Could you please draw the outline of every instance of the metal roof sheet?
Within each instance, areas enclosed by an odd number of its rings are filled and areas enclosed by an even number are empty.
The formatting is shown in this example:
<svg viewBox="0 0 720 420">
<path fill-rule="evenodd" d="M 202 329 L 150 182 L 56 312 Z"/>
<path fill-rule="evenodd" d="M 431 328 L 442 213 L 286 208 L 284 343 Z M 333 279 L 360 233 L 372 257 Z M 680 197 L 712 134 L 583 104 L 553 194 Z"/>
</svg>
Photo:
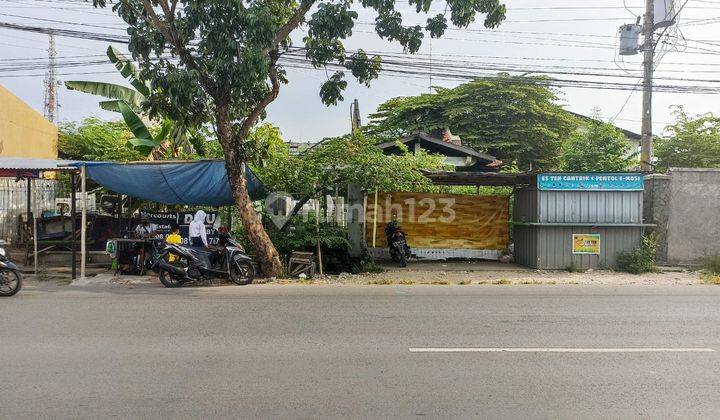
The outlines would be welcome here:
<svg viewBox="0 0 720 420">
<path fill-rule="evenodd" d="M 78 163 L 77 161 L 63 160 L 59 160 L 36 158 L 10 157 L 0 157 L 0 169 L 13 170 L 27 170 L 48 171 L 71 170 L 77 170 L 77 167 L 71 165 Z"/>
</svg>

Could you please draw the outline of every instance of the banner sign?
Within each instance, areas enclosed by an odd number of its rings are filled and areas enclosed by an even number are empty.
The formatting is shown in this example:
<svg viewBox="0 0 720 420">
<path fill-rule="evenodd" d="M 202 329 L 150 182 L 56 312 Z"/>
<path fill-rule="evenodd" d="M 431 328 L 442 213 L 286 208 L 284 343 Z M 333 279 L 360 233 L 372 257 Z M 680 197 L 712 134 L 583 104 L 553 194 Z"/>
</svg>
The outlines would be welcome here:
<svg viewBox="0 0 720 420">
<path fill-rule="evenodd" d="M 638 173 L 598 173 L 594 174 L 572 173 L 542 173 L 537 175 L 537 179 L 538 189 L 543 190 L 586 191 L 642 191 L 644 187 L 644 178 L 642 174 Z"/>
<path fill-rule="evenodd" d="M 601 242 L 600 234 L 572 234 L 572 254 L 600 255 L 600 240 Z"/>
<path fill-rule="evenodd" d="M 156 233 L 155 237 L 159 239 L 165 239 L 171 232 L 171 228 L 173 224 L 178 224 L 183 245 L 189 245 L 189 224 L 193 220 L 195 212 L 156 212 L 140 210 L 140 217 L 147 217 L 150 222 L 156 226 Z M 218 212 L 206 211 L 206 216 L 205 223 L 208 243 L 216 246 L 219 242 L 219 238 L 216 230 L 213 228 L 217 220 L 219 223 L 219 216 Z"/>
</svg>

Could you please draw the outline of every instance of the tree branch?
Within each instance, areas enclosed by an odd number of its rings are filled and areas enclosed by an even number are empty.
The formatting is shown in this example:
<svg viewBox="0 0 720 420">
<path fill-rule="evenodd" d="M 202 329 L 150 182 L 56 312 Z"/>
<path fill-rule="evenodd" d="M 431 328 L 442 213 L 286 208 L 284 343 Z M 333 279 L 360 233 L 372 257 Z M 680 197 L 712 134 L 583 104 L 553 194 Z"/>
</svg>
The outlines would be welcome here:
<svg viewBox="0 0 720 420">
<path fill-rule="evenodd" d="M 150 0 L 141 0 L 144 8 L 150 20 L 151 25 L 153 26 L 161 33 L 168 43 L 172 45 L 183 60 L 187 65 L 198 73 L 198 77 L 200 82 L 203 87 L 211 96 L 215 97 L 217 93 L 217 89 L 215 83 L 209 75 L 206 69 L 199 65 L 190 52 L 178 39 L 174 30 L 167 25 L 155 12 L 153 8 Z M 164 10 L 168 9 L 167 1 L 160 1 L 160 7 Z M 167 19 L 170 11 L 165 12 Z"/>
<path fill-rule="evenodd" d="M 312 7 L 316 0 L 303 0 L 298 8 L 292 16 L 280 29 L 275 35 L 271 46 L 263 49 L 263 54 L 267 54 L 278 46 L 284 39 L 288 37 L 291 32 L 298 27 L 308 11 Z"/>
<path fill-rule="evenodd" d="M 330 185 L 322 186 L 317 188 L 312 192 L 304 197 L 296 203 L 282 227 L 280 227 L 279 232 L 283 232 L 289 226 L 291 222 L 293 217 L 297 214 L 308 201 L 317 195 L 324 192 L 329 190 L 330 186 L 340 181 L 338 180 Z"/>
<path fill-rule="evenodd" d="M 178 0 L 173 0 L 172 3 L 170 13 L 172 17 L 170 18 L 173 19 L 174 19 L 175 15 L 176 7 L 178 3 Z"/>
<path fill-rule="evenodd" d="M 268 72 L 271 83 L 271 90 L 255 107 L 248 115 L 243 122 L 238 133 L 238 138 L 242 140 L 247 136 L 250 130 L 266 107 L 274 100 L 276 99 L 279 93 L 280 85 L 278 77 L 276 63 L 279 58 L 279 54 L 277 50 L 273 50 L 270 54 L 270 63 Z"/>
</svg>

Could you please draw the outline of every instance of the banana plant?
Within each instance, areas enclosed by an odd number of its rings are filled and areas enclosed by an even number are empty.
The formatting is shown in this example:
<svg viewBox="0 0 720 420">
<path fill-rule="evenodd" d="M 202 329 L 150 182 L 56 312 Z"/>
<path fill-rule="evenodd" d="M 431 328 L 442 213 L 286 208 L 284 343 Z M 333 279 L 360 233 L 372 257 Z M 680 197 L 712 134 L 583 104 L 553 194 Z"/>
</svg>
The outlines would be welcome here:
<svg viewBox="0 0 720 420">
<path fill-rule="evenodd" d="M 68 89 L 105 97 L 109 99 L 99 103 L 101 108 L 113 112 L 119 112 L 128 127 L 135 137 L 127 142 L 127 146 L 148 155 L 148 159 L 161 159 L 169 150 L 173 157 L 177 157 L 181 148 L 192 152 L 193 148 L 189 139 L 188 130 L 184 125 L 167 118 L 161 121 L 159 131 L 154 137 L 147 126 L 153 121 L 142 112 L 141 105 L 150 94 L 150 86 L 141 79 L 139 71 L 132 61 L 110 45 L 105 53 L 123 77 L 127 79 L 133 88 L 111 83 L 88 81 L 68 81 L 64 83 Z"/>
</svg>

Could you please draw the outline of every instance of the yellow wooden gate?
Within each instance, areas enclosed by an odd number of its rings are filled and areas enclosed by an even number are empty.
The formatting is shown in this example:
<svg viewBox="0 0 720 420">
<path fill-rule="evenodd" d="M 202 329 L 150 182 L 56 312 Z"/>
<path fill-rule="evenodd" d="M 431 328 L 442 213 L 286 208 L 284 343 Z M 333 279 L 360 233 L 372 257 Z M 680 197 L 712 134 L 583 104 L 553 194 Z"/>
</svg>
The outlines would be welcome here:
<svg viewBox="0 0 720 420">
<path fill-rule="evenodd" d="M 370 194 L 367 198 L 365 232 L 367 246 L 381 248 L 386 247 L 385 228 L 388 222 L 396 218 L 406 235 L 409 246 L 413 248 L 491 250 L 502 250 L 508 247 L 509 239 L 509 196 L 494 196 L 412 193 L 387 193 L 381 192 L 377 194 L 379 207 L 375 208 L 375 194 Z M 377 213 L 377 224 L 373 219 Z"/>
</svg>

